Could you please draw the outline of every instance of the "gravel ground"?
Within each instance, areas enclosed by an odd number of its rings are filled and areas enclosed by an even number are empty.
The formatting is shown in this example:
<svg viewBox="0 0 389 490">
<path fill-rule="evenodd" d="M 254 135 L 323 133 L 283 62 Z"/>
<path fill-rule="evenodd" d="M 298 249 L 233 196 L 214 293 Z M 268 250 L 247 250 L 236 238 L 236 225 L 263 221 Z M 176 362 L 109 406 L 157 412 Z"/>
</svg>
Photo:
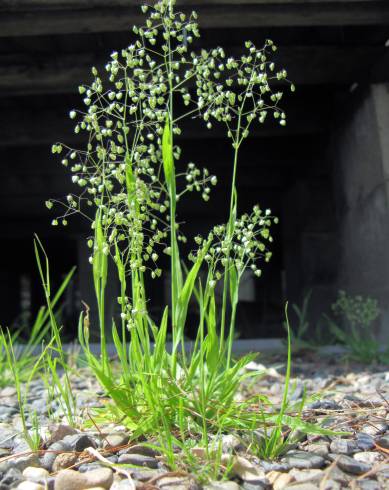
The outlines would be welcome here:
<svg viewBox="0 0 389 490">
<path fill-rule="evenodd" d="M 320 421 L 334 430 L 351 432 L 350 436 L 305 436 L 277 460 L 271 462 L 261 460 L 244 445 L 244 441 L 235 434 L 223 435 L 222 448 L 227 455 L 222 461 L 233 458 L 233 469 L 229 481 L 211 482 L 204 486 L 209 490 L 256 490 L 269 489 L 324 490 L 348 488 L 364 490 L 389 489 L 389 368 L 384 366 L 369 367 L 346 363 L 339 359 L 325 359 L 317 363 L 317 356 L 307 356 L 294 360 L 291 400 L 297 402 L 306 396 L 304 419 L 311 422 Z M 16 392 L 12 386 L 0 390 L 0 489 L 41 490 L 46 488 L 57 490 L 108 489 L 115 490 L 136 489 L 194 490 L 202 487 L 195 474 L 172 472 L 161 455 L 140 443 L 129 443 L 129 434 L 124 427 L 111 426 L 78 432 L 64 423 L 53 425 L 48 416 L 50 410 L 60 416 L 58 404 L 47 402 L 43 383 L 37 379 L 30 388 L 28 406 L 38 413 L 43 429 L 43 451 L 32 453 L 21 436 L 21 421 L 17 406 Z M 284 378 L 282 373 L 284 358 L 275 356 L 263 362 L 267 366 L 255 364 L 250 367 L 263 370 L 265 375 L 253 385 L 242 387 L 242 396 L 254 392 L 261 393 L 277 404 L 281 400 Z M 93 379 L 83 376 L 74 381 L 78 405 L 86 414 L 104 401 Z M 112 468 L 112 463 L 127 464 L 120 470 Z M 194 452 L 201 459 L 201 448 Z M 259 431 L 254 437 L 262 437 Z"/>
</svg>

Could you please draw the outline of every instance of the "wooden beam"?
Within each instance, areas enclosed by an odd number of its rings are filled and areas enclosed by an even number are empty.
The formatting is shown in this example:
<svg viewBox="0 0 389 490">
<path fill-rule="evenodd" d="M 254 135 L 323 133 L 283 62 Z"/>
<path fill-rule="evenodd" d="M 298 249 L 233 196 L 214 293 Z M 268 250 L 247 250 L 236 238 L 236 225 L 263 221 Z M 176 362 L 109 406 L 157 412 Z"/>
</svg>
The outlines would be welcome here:
<svg viewBox="0 0 389 490">
<path fill-rule="evenodd" d="M 382 25 L 389 24 L 389 3 L 385 0 L 321 1 L 296 3 L 292 1 L 276 2 L 252 2 L 229 1 L 200 3 L 199 0 L 184 4 L 182 11 L 194 9 L 199 13 L 202 28 L 300 26 L 335 26 L 358 25 Z M 54 34 L 119 31 L 127 30 L 132 24 L 144 24 L 144 16 L 140 14 L 138 6 L 123 6 L 122 2 L 99 1 L 95 2 L 78 1 L 62 2 L 55 1 L 53 5 L 50 1 L 35 2 L 32 7 L 27 5 L 27 0 L 18 5 L 17 0 L 11 1 L 0 9 L 0 36 L 26 36 Z"/>
<path fill-rule="evenodd" d="M 361 46 L 344 47 L 340 46 L 281 46 L 274 57 L 278 66 L 287 68 L 290 78 L 297 85 L 338 84 L 349 84 L 363 82 L 382 82 L 389 81 L 389 49 L 384 46 L 365 47 Z M 65 54 L 67 55 L 46 57 L 19 55 L 0 55 L 0 96 L 57 93 L 76 93 L 78 85 L 82 83 L 88 83 L 91 79 L 90 69 L 93 65 L 102 69 L 108 58 L 104 59 L 93 54 Z M 379 64 L 380 70 L 372 69 Z M 234 54 L 238 54 L 238 50 L 233 49 Z"/>
<path fill-rule="evenodd" d="M 90 8 L 103 7 L 107 6 L 108 2 L 113 7 L 140 6 L 140 0 L 3 0 L 0 10 L 5 9 L 35 8 L 39 9 L 52 8 L 60 8 L 64 9 L 86 7 Z M 224 4 L 231 5 L 243 3 L 247 4 L 258 5 L 301 4 L 302 0 L 244 0 L 244 3 L 239 0 L 207 0 L 206 3 L 210 5 L 217 5 Z M 375 2 L 377 0 L 304 0 L 305 4 L 321 4 L 342 3 L 346 4 L 353 3 L 363 3 L 367 4 Z M 187 6 L 198 5 L 199 0 L 178 0 L 178 8 L 182 8 L 182 6 Z"/>
</svg>

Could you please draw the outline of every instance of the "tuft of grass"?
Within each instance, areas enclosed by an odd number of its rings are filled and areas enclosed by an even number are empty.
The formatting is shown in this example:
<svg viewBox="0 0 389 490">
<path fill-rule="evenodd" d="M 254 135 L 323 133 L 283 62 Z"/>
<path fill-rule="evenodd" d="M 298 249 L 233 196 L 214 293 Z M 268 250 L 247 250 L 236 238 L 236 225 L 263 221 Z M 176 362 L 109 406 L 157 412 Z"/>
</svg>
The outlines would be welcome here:
<svg viewBox="0 0 389 490">
<path fill-rule="evenodd" d="M 70 380 L 68 365 L 66 359 L 66 355 L 64 351 L 60 334 L 61 330 L 54 312 L 55 298 L 51 299 L 51 289 L 49 260 L 45 250 L 37 235 L 35 235 L 34 244 L 35 256 L 45 295 L 50 322 L 50 331 L 51 339 L 41 356 L 45 366 L 45 371 L 50 377 L 49 385 L 52 385 L 47 395 L 55 396 L 59 400 L 60 406 L 64 414 L 68 424 L 72 426 L 76 426 L 76 413 L 77 407 Z M 67 284 L 74 273 L 75 267 L 68 274 L 63 284 Z"/>
<path fill-rule="evenodd" d="M 14 383 L 14 373 L 16 373 L 21 383 L 26 382 L 31 371 L 34 367 L 39 356 L 39 347 L 45 340 L 50 339 L 52 317 L 56 319 L 61 308 L 57 306 L 62 296 L 73 276 L 75 269 L 72 269 L 66 276 L 51 300 L 51 312 L 47 307 L 43 306 L 39 309 L 38 313 L 29 333 L 27 341 L 22 340 L 22 332 L 19 330 L 13 332 L 0 326 L 0 332 L 5 335 L 0 335 L 0 388 Z M 9 359 L 7 355 L 7 349 L 9 350 L 11 343 L 13 352 L 13 369 L 9 370 Z"/>
</svg>

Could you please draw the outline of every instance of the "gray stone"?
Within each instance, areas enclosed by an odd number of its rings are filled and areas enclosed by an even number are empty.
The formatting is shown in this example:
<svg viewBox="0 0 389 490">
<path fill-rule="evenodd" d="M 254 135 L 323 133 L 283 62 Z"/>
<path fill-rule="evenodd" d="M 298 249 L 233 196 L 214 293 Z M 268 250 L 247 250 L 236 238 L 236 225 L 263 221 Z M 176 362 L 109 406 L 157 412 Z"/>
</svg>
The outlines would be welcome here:
<svg viewBox="0 0 389 490">
<path fill-rule="evenodd" d="M 81 452 L 85 450 L 86 448 L 91 447 L 96 448 L 97 446 L 96 442 L 92 438 L 85 434 L 75 434 L 73 435 L 69 435 L 64 437 L 63 442 L 69 446 L 72 451 Z"/>
<path fill-rule="evenodd" d="M 84 473 L 96 470 L 101 468 L 104 467 L 100 462 L 96 461 L 94 462 L 88 463 L 84 463 L 78 466 L 78 470 L 80 473 Z"/>
<path fill-rule="evenodd" d="M 359 449 L 363 451 L 367 451 L 375 447 L 374 440 L 372 436 L 368 434 L 361 432 L 357 434 L 357 438 L 356 442 Z"/>
<path fill-rule="evenodd" d="M 61 470 L 66 469 L 72 466 L 77 462 L 78 458 L 76 454 L 72 452 L 67 452 L 65 453 L 61 453 L 57 455 L 52 465 L 52 470 L 53 472 L 57 472 Z"/>
<path fill-rule="evenodd" d="M 307 409 L 321 410 L 319 409 L 326 410 L 341 410 L 342 408 L 343 407 L 333 400 L 319 400 L 312 403 L 308 405 Z"/>
<path fill-rule="evenodd" d="M 289 470 L 290 469 L 290 465 L 286 463 L 272 462 L 264 461 L 260 461 L 260 465 L 264 470 L 266 473 L 272 471 L 284 472 Z"/>
<path fill-rule="evenodd" d="M 377 472 L 377 475 L 381 476 L 384 478 L 389 479 L 389 464 L 381 465 Z"/>
<path fill-rule="evenodd" d="M 141 444 L 132 446 L 123 449 L 118 452 L 119 455 L 124 454 L 137 454 L 147 456 L 154 457 L 160 454 L 157 450 L 151 447 L 144 445 Z"/>
<path fill-rule="evenodd" d="M 127 444 L 129 440 L 129 436 L 127 433 L 121 432 L 113 432 L 115 433 L 108 434 L 104 439 L 103 443 L 104 447 L 108 447 L 115 448 L 126 445 Z"/>
<path fill-rule="evenodd" d="M 304 451 L 293 450 L 288 452 L 282 461 L 287 463 L 291 468 L 304 469 L 317 469 L 322 468 L 325 464 L 325 459 L 317 454 L 308 453 Z"/>
<path fill-rule="evenodd" d="M 318 490 L 318 486 L 312 483 L 308 482 L 304 483 L 299 483 L 288 485 L 285 488 L 284 486 L 284 490 Z"/>
<path fill-rule="evenodd" d="M 204 486 L 204 490 L 238 490 L 241 488 L 240 487 L 236 482 L 232 481 L 211 481 L 208 485 Z"/>
<path fill-rule="evenodd" d="M 367 451 L 363 452 L 355 453 L 353 456 L 357 461 L 365 463 L 371 465 L 375 464 L 379 459 L 380 461 L 380 454 L 377 452 L 370 451 Z"/>
<path fill-rule="evenodd" d="M 300 470 L 294 468 L 288 473 L 296 480 L 294 481 L 302 483 L 304 482 L 313 481 L 317 481 L 322 479 L 324 475 L 322 470 L 318 469 L 314 469 Z"/>
<path fill-rule="evenodd" d="M 134 486 L 132 481 L 131 483 L 128 479 L 123 479 L 121 480 L 116 480 L 110 488 L 110 490 L 133 490 Z"/>
<path fill-rule="evenodd" d="M 16 485 L 24 479 L 22 474 L 20 470 L 16 468 L 10 468 L 5 474 L 1 480 L 0 482 L 2 485 L 6 485 L 10 487 Z"/>
<path fill-rule="evenodd" d="M 12 468 L 15 468 L 22 472 L 28 467 L 38 467 L 40 466 L 40 462 L 39 457 L 37 453 L 27 453 L 29 454 L 24 454 L 20 456 L 14 455 L 15 459 L 10 460 L 9 463 Z"/>
<path fill-rule="evenodd" d="M 59 441 L 50 445 L 45 453 L 41 459 L 41 463 L 42 467 L 49 471 L 52 471 L 52 467 L 55 460 L 58 454 L 71 451 L 71 447 L 63 441 Z"/>
<path fill-rule="evenodd" d="M 72 470 L 67 469 L 59 472 L 55 480 L 54 490 L 82 490 L 95 487 L 109 489 L 113 482 L 113 474 L 111 469 L 107 468 L 100 468 L 93 471 L 82 473 Z"/>
<path fill-rule="evenodd" d="M 340 483 L 332 479 L 327 479 L 326 481 L 322 480 L 322 482 L 320 484 L 320 490 L 341 490 L 342 487 Z"/>
<path fill-rule="evenodd" d="M 12 416 L 18 413 L 17 409 L 14 407 L 9 406 L 5 405 L 0 405 L 0 420 L 4 420 L 5 421 L 9 420 Z"/>
<path fill-rule="evenodd" d="M 248 481 L 243 482 L 242 486 L 240 487 L 246 490 L 266 490 L 271 488 L 269 480 L 266 478 L 262 478 L 264 479 L 254 481 L 246 482 Z"/>
<path fill-rule="evenodd" d="M 356 480 L 355 483 L 355 487 L 353 487 L 357 490 L 381 490 L 381 487 L 377 481 L 373 480 L 368 480 L 364 479 L 362 480 Z"/>
<path fill-rule="evenodd" d="M 349 483 L 352 479 L 352 477 L 348 474 L 342 471 L 338 466 L 335 466 L 331 468 L 331 470 L 328 475 L 328 478 L 335 481 L 339 483 L 343 486 L 348 486 Z"/>
<path fill-rule="evenodd" d="M 132 477 L 136 480 L 137 480 L 141 482 L 146 482 L 152 478 L 161 474 L 161 471 L 155 469 L 146 468 L 142 469 L 137 469 L 131 470 Z"/>
<path fill-rule="evenodd" d="M 363 474 L 367 472 L 371 469 L 371 465 L 365 464 L 367 463 L 360 462 L 351 457 L 345 455 L 341 455 L 337 460 L 337 464 L 339 468 L 346 472 L 357 475 Z"/>
<path fill-rule="evenodd" d="M 158 460 L 152 457 L 139 454 L 133 454 L 123 454 L 119 456 L 118 461 L 119 464 L 125 464 L 142 467 L 146 467 L 154 469 L 158 467 Z"/>
<path fill-rule="evenodd" d="M 383 435 L 385 436 L 381 437 L 376 441 L 378 445 L 386 449 L 389 449 L 389 434 L 387 435 Z"/>
<path fill-rule="evenodd" d="M 50 445 L 63 439 L 67 436 L 77 434 L 76 430 L 70 426 L 65 424 L 57 424 L 59 425 L 51 424 L 53 425 L 49 425 L 50 436 L 49 440 L 47 444 Z"/>
<path fill-rule="evenodd" d="M 17 432 L 13 427 L 12 425 L 3 423 L 0 423 L 0 448 L 12 449 L 14 445 L 14 437 L 16 436 Z"/>
<path fill-rule="evenodd" d="M 314 453 L 325 458 L 326 458 L 329 452 L 329 444 L 327 443 L 319 443 L 317 444 L 309 444 L 305 446 L 305 450 L 310 453 Z"/>
<path fill-rule="evenodd" d="M 228 434 L 226 435 L 222 435 L 222 449 L 223 453 L 229 453 L 232 451 L 237 451 L 244 448 L 243 444 L 239 438 L 232 434 Z"/>
<path fill-rule="evenodd" d="M 384 422 L 378 422 L 374 421 L 374 422 L 368 425 L 363 426 L 361 431 L 370 435 L 375 436 L 382 434 L 386 431 L 388 427 L 386 423 Z"/>
<path fill-rule="evenodd" d="M 180 477 L 172 476 L 167 476 L 159 479 L 158 482 L 158 488 L 166 490 L 199 490 L 199 486 L 196 481 L 192 478 L 184 476 Z"/>
<path fill-rule="evenodd" d="M 335 439 L 331 442 L 330 447 L 330 451 L 337 454 L 341 454 L 350 455 L 358 451 L 358 447 L 355 441 L 346 439 Z"/>
</svg>

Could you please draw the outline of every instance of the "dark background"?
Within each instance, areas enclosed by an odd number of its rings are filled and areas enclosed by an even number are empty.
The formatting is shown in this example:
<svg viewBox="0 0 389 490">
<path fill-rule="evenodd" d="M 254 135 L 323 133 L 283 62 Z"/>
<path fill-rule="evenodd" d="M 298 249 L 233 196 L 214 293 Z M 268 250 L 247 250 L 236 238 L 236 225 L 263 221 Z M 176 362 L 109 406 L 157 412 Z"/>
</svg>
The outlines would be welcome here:
<svg viewBox="0 0 389 490">
<path fill-rule="evenodd" d="M 240 210 L 245 211 L 258 202 L 281 218 L 274 232 L 274 255 L 262 278 L 253 282 L 255 301 L 243 301 L 240 308 L 238 328 L 242 337 L 276 337 L 282 335 L 283 306 L 286 299 L 301 303 L 305 291 L 313 288 L 312 315 L 327 308 L 343 281 L 341 260 L 344 250 L 345 185 L 339 184 L 338 139 L 373 86 L 385 86 L 389 79 L 389 6 L 387 1 L 312 0 L 190 1 L 177 2 L 182 10 L 197 9 L 202 36 L 195 47 L 218 45 L 237 53 L 247 38 L 259 45 L 269 37 L 280 47 L 274 58 L 278 66 L 284 66 L 297 88 L 294 94 L 287 94 L 282 104 L 289 116 L 286 128 L 270 123 L 254 131 L 242 150 L 238 181 Z M 92 302 L 85 238 L 88 232 L 87 224 L 75 219 L 65 228 L 49 226 L 53 216 L 44 206 L 45 200 L 66 195 L 72 188 L 69 175 L 50 151 L 52 142 L 63 141 L 76 147 L 79 136 L 72 132 L 73 123 L 68 118 L 69 110 L 80 105 L 77 86 L 90 79 L 90 66 L 104 66 L 112 51 L 127 46 L 131 37 L 129 27 L 143 20 L 137 0 L 0 0 L 0 262 L 0 324 L 14 325 L 22 310 L 34 312 L 43 301 L 33 256 L 32 233 L 37 233 L 47 248 L 51 261 L 53 280 L 56 285 L 72 265 L 78 265 L 78 272 L 67 294 L 64 311 L 65 335 L 73 337 L 81 300 Z M 184 131 L 180 143 L 183 149 L 181 162 L 194 161 L 218 175 L 219 182 L 208 205 L 184 201 L 179 212 L 189 233 L 206 232 L 212 224 L 225 221 L 231 169 L 231 152 L 220 132 L 208 132 L 199 124 L 191 130 Z M 152 286 L 155 313 L 165 300 L 162 283 Z M 371 124 L 362 133 L 376 130 Z"/>
</svg>

